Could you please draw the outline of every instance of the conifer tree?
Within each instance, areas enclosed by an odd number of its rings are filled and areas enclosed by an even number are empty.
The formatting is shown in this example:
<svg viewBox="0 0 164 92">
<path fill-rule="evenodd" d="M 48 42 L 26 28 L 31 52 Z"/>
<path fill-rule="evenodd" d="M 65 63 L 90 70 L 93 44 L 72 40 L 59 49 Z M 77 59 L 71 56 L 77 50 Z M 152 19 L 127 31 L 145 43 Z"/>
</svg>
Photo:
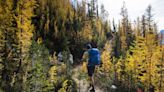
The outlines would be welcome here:
<svg viewBox="0 0 164 92">
<path fill-rule="evenodd" d="M 124 56 L 127 48 L 126 38 L 127 40 L 127 30 L 128 22 L 128 18 L 127 9 L 125 5 L 125 3 L 124 1 L 123 6 L 121 9 L 121 13 L 119 14 L 121 14 L 123 19 L 122 19 L 119 31 L 120 40 L 121 42 L 120 41 L 121 45 L 121 51 Z"/>
<path fill-rule="evenodd" d="M 28 58 L 29 58 L 29 50 L 31 46 L 33 34 L 34 26 L 32 24 L 32 20 L 31 20 L 33 16 L 34 16 L 33 11 L 35 7 L 35 0 L 20 0 L 16 2 L 16 13 L 15 17 L 16 23 L 16 36 L 18 44 L 17 43 L 18 48 L 17 50 L 17 54 L 19 58 L 19 63 L 17 63 L 18 69 L 17 67 L 15 82 L 15 90 L 20 91 L 24 91 L 26 87 L 26 84 L 28 73 L 29 70 L 28 70 L 30 62 Z"/>
<path fill-rule="evenodd" d="M 150 84 L 154 86 L 158 91 L 159 89 L 159 76 L 160 78 L 159 69 L 160 61 L 161 57 L 160 52 L 161 54 L 160 47 L 155 45 L 155 44 L 148 45 L 148 43 L 154 43 L 156 42 L 152 40 L 148 42 L 145 40 L 147 39 L 141 36 L 138 36 L 136 39 L 134 48 L 133 46 L 129 51 L 130 51 L 126 56 L 126 61 L 125 66 L 126 64 L 126 69 L 127 74 L 132 74 L 132 79 L 135 81 L 133 81 L 137 86 L 137 82 L 140 81 L 145 85 L 145 90 L 149 91 Z M 150 45 L 152 49 L 153 48 L 151 52 L 149 48 Z M 152 37 L 152 35 L 147 36 L 150 37 Z"/>
<path fill-rule="evenodd" d="M 0 38 L 1 39 L 0 41 L 1 45 L 0 43 L 0 56 L 2 61 L 1 62 L 2 66 L 3 66 L 1 70 L 0 69 L 1 73 L 1 81 L 0 81 L 2 89 L 5 91 L 11 91 L 13 88 L 14 83 L 14 79 L 15 75 L 14 75 L 16 71 L 16 66 L 15 64 L 17 60 L 16 59 L 17 57 L 16 52 L 17 54 L 15 45 L 17 44 L 15 37 L 16 36 L 15 27 L 14 21 L 13 10 L 14 5 L 13 0 L 8 0 L 4 1 L 0 1 L 0 21 L 1 19 L 0 28 L 1 33 Z"/>
<path fill-rule="evenodd" d="M 126 56 L 126 65 L 125 63 L 126 67 L 126 72 L 129 72 L 126 74 L 132 74 L 133 80 L 134 78 L 134 83 L 136 83 L 140 80 L 142 80 L 142 78 L 141 78 L 144 74 L 146 71 L 146 58 L 145 58 L 148 53 L 148 50 L 145 44 L 146 44 L 146 41 L 143 37 L 139 36 L 136 38 L 135 44 L 134 42 L 135 46 L 136 47 L 131 47 Z"/>
<path fill-rule="evenodd" d="M 147 34 L 146 29 L 146 22 L 145 15 L 143 15 L 142 18 L 142 36 L 145 37 L 146 37 L 146 32 Z"/>
<path fill-rule="evenodd" d="M 153 6 L 149 5 L 146 10 L 146 23 L 147 21 L 148 32 L 153 33 L 154 33 L 153 28 L 153 20 L 152 7 Z"/>
<path fill-rule="evenodd" d="M 121 51 L 124 59 L 125 55 L 125 54 L 130 45 L 133 45 L 131 44 L 133 41 L 133 32 L 131 26 L 131 24 L 128 18 L 128 13 L 127 9 L 125 5 L 125 2 L 123 2 L 123 6 L 122 6 L 120 15 L 122 16 L 121 25 L 120 26 L 119 33 L 120 39 L 121 43 L 120 41 L 121 45 Z"/>
<path fill-rule="evenodd" d="M 111 57 L 111 53 L 112 49 L 108 41 L 105 45 L 104 50 L 102 53 L 101 57 L 102 59 L 102 64 L 103 62 L 102 67 L 102 69 L 104 72 L 105 73 L 108 75 L 108 74 L 113 72 L 113 67 L 111 66 L 113 66 Z"/>
</svg>

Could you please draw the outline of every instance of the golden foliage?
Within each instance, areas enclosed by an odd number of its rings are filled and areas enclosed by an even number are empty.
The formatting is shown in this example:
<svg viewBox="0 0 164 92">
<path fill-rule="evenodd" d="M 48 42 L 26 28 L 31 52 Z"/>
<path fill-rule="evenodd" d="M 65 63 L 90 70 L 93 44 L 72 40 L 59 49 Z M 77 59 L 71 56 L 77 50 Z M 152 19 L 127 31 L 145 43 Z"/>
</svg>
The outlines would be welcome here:
<svg viewBox="0 0 164 92">
<path fill-rule="evenodd" d="M 135 43 L 136 45 L 129 50 L 132 54 L 131 54 L 128 52 L 126 56 L 126 60 L 125 65 L 126 66 L 125 71 L 129 74 L 130 74 L 135 78 L 135 82 L 140 81 L 144 84 L 147 89 L 150 85 L 151 84 L 155 86 L 157 92 L 159 91 L 159 84 L 161 80 L 160 81 L 160 76 L 159 72 L 160 70 L 159 66 L 161 61 L 162 56 L 161 55 L 160 46 L 157 46 L 155 43 L 155 41 L 151 41 L 154 39 L 154 36 L 151 35 L 146 39 L 140 36 L 138 37 L 137 38 Z"/>
<path fill-rule="evenodd" d="M 113 70 L 113 66 L 111 58 L 111 49 L 110 44 L 108 41 L 105 45 L 104 50 L 102 53 L 101 57 L 102 63 L 103 63 L 101 68 L 100 69 L 104 71 L 106 73 L 112 73 Z"/>
</svg>

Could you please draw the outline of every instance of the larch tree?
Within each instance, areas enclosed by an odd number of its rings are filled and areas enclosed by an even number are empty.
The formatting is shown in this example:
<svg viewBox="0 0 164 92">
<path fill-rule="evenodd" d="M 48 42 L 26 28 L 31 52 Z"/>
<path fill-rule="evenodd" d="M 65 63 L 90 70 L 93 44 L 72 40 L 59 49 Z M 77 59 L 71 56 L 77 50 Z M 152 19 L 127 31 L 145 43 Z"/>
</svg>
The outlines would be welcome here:
<svg viewBox="0 0 164 92">
<path fill-rule="evenodd" d="M 161 68 L 159 68 L 161 57 L 160 52 L 161 54 L 160 47 L 152 44 L 152 45 L 147 45 L 148 43 L 145 38 L 141 36 L 137 36 L 136 39 L 135 43 L 134 41 L 135 46 L 131 48 L 126 56 L 126 63 L 125 61 L 126 69 L 125 67 L 126 74 L 130 74 L 133 81 L 130 82 L 135 84 L 133 85 L 138 85 L 136 84 L 140 81 L 144 86 L 146 91 L 147 89 L 147 92 L 150 87 L 150 85 L 153 85 L 156 89 L 158 92 L 159 88 L 159 81 L 160 77 L 159 70 Z M 149 43 L 155 43 L 155 41 L 153 40 L 149 40 Z M 153 48 L 151 52 L 149 48 L 149 46 L 151 46 L 151 48 Z M 150 37 L 152 36 L 147 36 Z"/>
<path fill-rule="evenodd" d="M 15 77 L 14 75 L 16 72 L 17 67 L 16 64 L 18 56 L 17 55 L 17 50 L 16 52 L 17 46 L 16 48 L 17 41 L 15 35 L 16 37 L 16 31 L 14 17 L 13 11 L 14 9 L 14 4 L 13 0 L 7 0 L 3 1 L 0 1 L 0 21 L 1 19 L 0 28 L 1 33 L 0 38 L 0 53 L 2 68 L 0 71 L 1 73 L 1 79 L 0 83 L 1 83 L 2 90 L 7 91 L 12 91 L 10 90 L 14 89 L 14 81 Z"/>
<path fill-rule="evenodd" d="M 112 53 L 112 48 L 109 42 L 110 41 L 107 41 L 102 52 L 101 57 L 102 67 L 98 68 L 98 72 L 96 72 L 97 74 L 96 75 L 98 76 L 95 76 L 101 80 L 100 82 L 99 80 L 100 84 L 103 84 L 101 86 L 105 87 L 106 89 L 110 89 L 108 88 L 115 82 L 115 78 L 114 74 L 115 76 L 114 69 L 114 64 L 112 60 L 112 56 L 111 51 Z M 103 78 L 100 78 L 101 77 Z"/>
<path fill-rule="evenodd" d="M 36 4 L 35 0 L 20 0 L 16 2 L 16 8 L 15 12 L 16 11 L 15 15 L 16 25 L 16 36 L 18 44 L 17 43 L 18 50 L 17 48 L 17 53 L 19 57 L 19 63 L 17 63 L 18 68 L 15 77 L 16 75 L 15 80 L 15 90 L 20 91 L 24 91 L 26 87 L 26 84 L 28 73 L 30 66 L 31 63 L 29 59 L 28 60 L 29 56 L 29 50 L 31 46 L 32 42 L 33 33 L 34 29 L 34 27 L 32 23 L 32 17 L 34 16 L 33 12 L 35 7 L 35 2 Z"/>
<path fill-rule="evenodd" d="M 104 51 L 103 51 L 101 56 L 102 64 L 102 68 L 101 68 L 103 72 L 104 70 L 104 74 L 105 72 L 108 77 L 109 75 L 108 74 L 113 72 L 113 66 L 112 68 L 113 64 L 112 62 L 111 53 L 112 49 L 109 43 L 109 41 L 105 44 Z"/>
<path fill-rule="evenodd" d="M 146 42 L 144 38 L 140 36 L 137 36 L 135 43 L 134 41 L 135 46 L 133 46 L 135 47 L 131 46 L 129 51 L 127 52 L 125 66 L 126 64 L 126 69 L 124 70 L 128 73 L 126 74 L 130 74 L 130 77 L 134 80 L 132 81 L 130 82 L 135 84 L 133 85 L 136 85 L 138 81 L 142 81 L 143 82 L 142 80 L 144 79 L 142 78 L 146 71 L 146 58 L 145 58 L 148 53 L 148 51 L 145 44 Z"/>
</svg>

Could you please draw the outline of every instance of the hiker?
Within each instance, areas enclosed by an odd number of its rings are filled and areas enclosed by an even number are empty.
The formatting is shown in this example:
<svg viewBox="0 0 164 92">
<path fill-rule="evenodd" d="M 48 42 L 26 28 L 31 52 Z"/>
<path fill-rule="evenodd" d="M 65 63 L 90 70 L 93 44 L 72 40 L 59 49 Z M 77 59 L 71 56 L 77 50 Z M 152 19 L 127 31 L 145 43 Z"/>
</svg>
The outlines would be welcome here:
<svg viewBox="0 0 164 92">
<path fill-rule="evenodd" d="M 65 61 L 62 60 L 64 59 L 63 52 L 59 52 L 58 55 L 58 64 L 60 64 Z M 68 56 L 68 60 L 71 65 L 73 65 L 74 61 L 73 59 L 73 55 L 70 53 Z"/>
<path fill-rule="evenodd" d="M 86 49 L 86 50 L 83 55 L 82 60 L 83 61 L 85 59 L 87 59 L 88 63 L 87 61 L 88 64 L 87 65 L 88 74 L 90 83 L 90 87 L 88 88 L 93 88 L 89 91 L 95 91 L 94 86 L 94 79 L 93 75 L 94 77 L 95 66 L 96 68 L 99 64 L 100 66 L 100 53 L 98 49 L 96 48 L 91 48 L 93 47 L 89 44 L 87 44 Z"/>
<path fill-rule="evenodd" d="M 70 52 L 69 57 L 69 61 L 72 66 L 74 62 L 73 57 L 73 56 Z"/>
<path fill-rule="evenodd" d="M 62 52 L 59 52 L 58 55 L 58 62 L 63 62 L 63 57 Z"/>
</svg>

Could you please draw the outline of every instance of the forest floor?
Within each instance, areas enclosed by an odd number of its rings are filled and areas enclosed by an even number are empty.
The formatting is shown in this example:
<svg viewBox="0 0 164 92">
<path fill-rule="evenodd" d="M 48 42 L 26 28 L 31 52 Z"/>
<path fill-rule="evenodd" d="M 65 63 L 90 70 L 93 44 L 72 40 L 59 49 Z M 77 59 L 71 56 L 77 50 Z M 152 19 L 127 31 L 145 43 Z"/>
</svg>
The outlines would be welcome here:
<svg viewBox="0 0 164 92">
<path fill-rule="evenodd" d="M 73 79 L 76 81 L 77 85 L 78 92 L 90 92 L 89 89 L 89 83 L 87 77 L 85 76 L 80 75 L 80 71 L 82 66 L 80 65 L 79 65 L 75 67 L 74 66 L 72 78 Z M 95 92 L 105 92 L 97 86 L 95 84 Z M 80 76 L 82 77 L 79 77 Z"/>
</svg>

